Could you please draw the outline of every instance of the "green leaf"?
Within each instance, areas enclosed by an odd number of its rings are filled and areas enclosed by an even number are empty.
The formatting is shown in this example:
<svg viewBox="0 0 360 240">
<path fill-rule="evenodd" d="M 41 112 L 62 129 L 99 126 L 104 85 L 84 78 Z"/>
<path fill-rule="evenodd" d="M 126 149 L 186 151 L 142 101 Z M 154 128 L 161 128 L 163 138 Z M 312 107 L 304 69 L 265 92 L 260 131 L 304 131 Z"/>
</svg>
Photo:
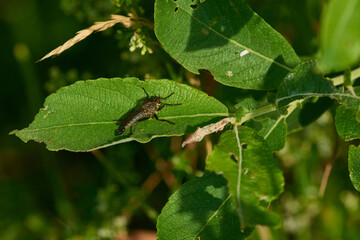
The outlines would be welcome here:
<svg viewBox="0 0 360 240">
<path fill-rule="evenodd" d="M 345 106 L 347 105 L 343 105 L 338 107 L 336 111 L 335 122 L 336 128 L 339 135 L 342 138 L 346 141 L 349 141 L 355 139 L 360 138 L 360 106 L 353 108 Z"/>
<path fill-rule="evenodd" d="M 244 227 L 253 226 L 257 224 L 272 226 L 277 226 L 281 224 L 280 217 L 276 214 L 267 211 L 268 204 L 279 196 L 283 190 L 284 181 L 281 169 L 278 166 L 276 160 L 272 157 L 272 152 L 263 139 L 259 136 L 255 130 L 247 127 L 242 127 L 238 129 L 238 140 L 235 131 L 228 131 L 221 135 L 219 142 L 209 156 L 206 163 L 206 169 L 220 173 L 227 179 L 229 187 L 238 211 L 241 224 Z M 239 164 L 241 170 L 239 171 Z M 239 179 L 239 172 L 241 174 Z"/>
<path fill-rule="evenodd" d="M 240 121 L 242 117 L 244 117 L 245 114 L 248 113 L 253 110 L 259 107 L 259 103 L 254 100 L 254 99 L 250 97 L 251 98 L 247 98 L 236 104 L 235 107 L 237 109 L 235 114 L 238 121 Z"/>
<path fill-rule="evenodd" d="M 223 177 L 206 171 L 203 176 L 192 179 L 186 183 L 175 193 L 171 196 L 158 218 L 157 225 L 157 240 L 180 239 L 184 240 L 205 239 L 218 240 L 222 239 L 227 240 L 237 240 L 244 239 L 250 234 L 252 230 L 248 228 L 243 232 L 240 231 L 240 225 L 234 205 L 228 192 L 226 181 Z"/>
<path fill-rule="evenodd" d="M 349 154 L 348 158 L 349 164 L 349 168 L 350 178 L 355 188 L 359 191 L 360 191 L 360 146 L 357 147 L 353 145 L 350 145 L 349 150 Z"/>
<path fill-rule="evenodd" d="M 317 71 L 316 66 L 314 61 L 307 61 L 309 62 L 304 62 L 297 66 L 294 70 L 289 73 L 280 85 L 278 91 L 276 103 L 279 108 L 284 108 L 293 101 L 305 99 L 311 97 L 328 97 L 334 95 L 338 91 L 333 87 L 331 82 L 327 80 Z"/>
<path fill-rule="evenodd" d="M 330 1 L 321 21 L 320 30 L 320 53 L 319 66 L 323 72 L 328 73 L 334 71 L 342 71 L 360 62 L 360 6 L 360 1 L 356 0 L 333 0 Z"/>
<path fill-rule="evenodd" d="M 12 132 L 25 141 L 33 140 L 46 143 L 49 150 L 57 150 L 64 149 L 72 151 L 88 151 L 134 140 L 141 142 L 149 142 L 153 137 L 170 136 L 177 136 L 192 132 L 198 127 L 216 121 L 221 117 L 228 116 L 227 108 L 220 102 L 202 92 L 188 86 L 167 80 L 151 80 L 141 81 L 135 78 L 129 78 L 123 79 L 116 78 L 112 79 L 103 79 L 84 81 L 80 81 L 70 86 L 62 88 L 57 92 L 46 99 L 44 106 L 36 116 L 34 122 L 27 128 L 20 131 L 16 130 Z M 182 103 L 182 106 L 167 106 L 158 113 L 159 118 L 175 122 L 176 126 L 153 119 L 139 122 L 133 136 L 129 137 L 130 129 L 120 136 L 115 136 L 115 132 L 118 127 L 114 120 L 125 116 L 139 105 L 146 97 L 142 87 L 152 96 L 166 97 L 172 92 L 176 93 L 163 103 Z"/>
<path fill-rule="evenodd" d="M 295 52 L 285 39 L 254 12 L 250 8 L 244 1 L 222 0 L 207 0 L 203 2 L 188 0 L 170 1 L 156 0 L 155 5 L 155 32 L 158 39 L 168 53 L 188 70 L 197 74 L 199 69 L 208 69 L 213 75 L 216 80 L 226 85 L 249 89 L 275 89 L 288 72 L 300 62 Z"/>
<path fill-rule="evenodd" d="M 258 131 L 258 134 L 263 137 L 266 143 L 272 151 L 278 151 L 282 149 L 285 145 L 285 143 L 287 132 L 287 125 L 285 121 L 285 116 L 281 115 L 275 120 L 270 118 L 266 118 L 259 120 L 253 120 L 246 123 L 246 125 Z"/>
<path fill-rule="evenodd" d="M 346 141 L 349 141 L 355 139 L 360 138 L 360 87 L 353 87 L 353 94 L 342 94 L 337 97 L 337 99 L 342 105 L 339 106 L 336 111 L 335 122 L 336 128 L 339 135 L 342 138 Z"/>
</svg>

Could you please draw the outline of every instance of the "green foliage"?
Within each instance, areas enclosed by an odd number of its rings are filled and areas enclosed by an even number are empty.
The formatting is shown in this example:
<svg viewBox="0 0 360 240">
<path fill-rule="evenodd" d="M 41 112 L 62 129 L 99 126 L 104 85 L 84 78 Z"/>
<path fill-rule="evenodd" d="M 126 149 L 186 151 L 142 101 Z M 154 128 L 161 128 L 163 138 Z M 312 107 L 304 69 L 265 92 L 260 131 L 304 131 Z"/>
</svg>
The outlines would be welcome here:
<svg viewBox="0 0 360 240">
<path fill-rule="evenodd" d="M 359 191 L 360 191 L 360 146 L 356 147 L 353 145 L 351 145 L 349 149 L 349 156 L 348 158 L 349 162 L 349 166 L 350 178 L 355 188 Z"/>
<path fill-rule="evenodd" d="M 237 208 L 241 225 L 243 227 L 253 226 L 257 224 L 273 226 L 278 226 L 281 222 L 280 217 L 273 213 L 267 212 L 266 208 L 270 202 L 278 197 L 283 190 L 284 181 L 281 170 L 277 165 L 276 160 L 273 158 L 272 153 L 262 138 L 253 129 L 245 127 L 240 127 L 237 134 L 233 131 L 227 131 L 223 133 L 217 145 L 207 159 L 206 169 L 220 173 L 222 173 L 227 180 L 229 185 L 230 192 Z"/>
<path fill-rule="evenodd" d="M 360 2 L 356 0 L 330 0 L 322 19 L 320 30 L 320 53 L 319 66 L 325 73 L 344 70 L 358 63 L 360 59 L 360 14 L 359 16 L 360 8 Z"/>
<path fill-rule="evenodd" d="M 213 74 L 215 79 L 225 85 L 248 89 L 275 89 L 288 72 L 300 62 L 294 51 L 284 38 L 248 7 L 244 1 L 223 0 L 220 8 L 218 0 L 209 0 L 202 2 L 195 2 L 191 0 L 171 1 L 157 0 L 155 4 L 155 32 L 158 39 L 168 53 L 187 69 L 195 74 L 200 69 L 207 69 Z"/>
<path fill-rule="evenodd" d="M 259 16 L 242 0 L 158 0 L 154 2 L 141 0 L 96 1 L 97 12 L 91 13 L 92 6 L 82 0 L 74 1 L 62 0 L 62 8 L 80 19 L 102 18 L 110 12 L 131 13 L 136 25 L 116 32 L 122 38 L 106 50 L 100 49 L 98 54 L 106 54 L 101 61 L 83 57 L 76 71 L 69 81 L 58 82 L 53 80 L 44 85 L 51 91 L 58 90 L 47 98 L 35 119 L 27 128 L 10 132 L 24 141 L 44 142 L 49 150 L 90 151 L 97 164 L 87 162 L 90 155 L 42 152 L 33 145 L 22 155 L 12 149 L 5 153 L 12 158 L 3 169 L 13 169 L 11 163 L 18 161 L 19 156 L 29 161 L 29 156 L 40 156 L 50 187 L 41 179 L 34 183 L 53 195 L 52 216 L 66 227 L 61 227 L 47 216 L 41 214 L 43 201 L 49 194 L 39 195 L 39 200 L 27 201 L 23 208 L 20 200 L 38 196 L 37 189 L 27 193 L 27 185 L 20 186 L 11 182 L 0 185 L 1 196 L 11 196 L 5 201 L 0 201 L 0 225 L 6 226 L 6 232 L 0 227 L 0 239 L 27 239 L 26 230 L 34 234 L 32 238 L 67 239 L 111 239 L 128 233 L 128 228 L 157 228 L 157 239 L 244 239 L 253 233 L 252 238 L 257 239 L 264 234 L 264 229 L 271 228 L 265 239 L 357 239 L 360 213 L 359 197 L 347 179 L 348 171 L 339 160 L 348 154 L 350 178 L 355 188 L 359 191 L 359 147 L 351 145 L 347 154 L 345 140 L 356 144 L 360 136 L 360 88 L 355 80 L 360 77 L 360 69 L 350 70 L 359 63 L 359 1 L 330 1 L 321 21 L 320 28 L 319 64 L 310 56 L 301 62 L 294 50 L 277 29 L 290 41 L 298 42 L 302 39 L 312 39 L 301 49 L 314 49 L 315 36 L 298 37 L 301 32 L 311 32 L 276 23 L 276 31 Z M 152 96 L 166 98 L 162 104 L 183 104 L 175 106 L 166 106 L 157 113 L 159 119 L 171 121 L 174 125 L 153 118 L 139 122 L 134 134 L 130 135 L 132 128 L 117 137 L 118 122 L 140 106 L 146 95 L 142 87 Z M 26 80 L 26 96 L 17 102 L 29 103 L 31 109 L 38 109 L 40 88 L 29 79 L 37 79 L 33 75 Z M 294 19 L 303 13 L 296 6 L 304 8 L 306 4 L 275 0 L 277 6 L 289 5 L 283 8 L 270 8 L 272 13 L 289 15 Z M 24 76 L 34 74 L 26 45 L 20 45 L 15 49 L 16 57 Z M 111 75 L 132 77 L 78 81 L 70 86 L 62 86 L 77 80 L 78 73 L 84 72 L 88 76 L 102 76 L 109 68 Z M 181 150 L 181 136 L 188 134 L 191 143 Z M 12 171 L 0 171 L 0 179 L 13 179 Z M 343 77 L 323 74 L 346 70 Z M 22 216 L 14 216 L 17 210 L 32 209 Z M 57 75 L 64 79 L 62 72 L 72 72 L 59 66 Z M 253 7 L 261 12 L 264 5 L 253 1 Z M 109 42 L 97 43 L 90 49 L 94 51 Z M 86 165 L 76 166 L 80 157 L 86 160 Z M 189 73 L 185 69 L 193 73 L 209 71 L 199 77 Z M 32 162 L 20 171 L 41 164 Z M 301 17 L 310 23 L 317 24 L 318 20 Z M 101 66 L 107 66 L 96 73 L 91 71 Z M 56 159 L 63 164 L 60 169 L 55 165 Z M 150 22 L 154 13 L 155 30 Z M 295 10 L 296 14 L 288 13 L 289 8 Z M 86 60 L 95 62 L 86 66 Z M 337 204 L 328 204 L 328 198 Z M 346 226 L 340 231 L 337 226 Z M 22 33 L 25 28 L 14 32 Z M 68 190 L 66 184 L 73 184 Z M 204 143 L 196 143 L 204 138 Z M 319 11 L 310 7 L 312 12 Z M 17 223 L 10 227 L 12 221 Z"/>
<path fill-rule="evenodd" d="M 225 106 L 215 99 L 210 97 L 203 93 L 187 86 L 166 80 L 154 80 L 140 81 L 134 78 L 121 79 L 116 78 L 112 79 L 102 79 L 78 82 L 68 87 L 60 89 L 57 93 L 50 95 L 44 103 L 44 107 L 35 118 L 34 122 L 26 129 L 11 132 L 25 141 L 33 140 L 46 143 L 49 150 L 57 150 L 64 149 L 72 151 L 88 151 L 134 140 L 145 143 L 155 137 L 164 136 L 175 136 L 190 133 L 199 125 L 213 121 L 222 116 L 227 116 L 227 110 Z M 130 130 L 119 136 L 114 136 L 117 127 L 115 119 L 124 118 L 130 111 L 139 106 L 140 101 L 147 97 L 142 89 L 143 86 L 151 96 L 159 96 L 164 97 L 174 92 L 174 96 L 168 99 L 165 103 L 182 103 L 181 106 L 165 107 L 159 114 L 159 118 L 175 122 L 176 126 L 153 119 L 141 122 L 132 136 L 128 137 Z"/>
<path fill-rule="evenodd" d="M 285 145 L 285 143 L 287 132 L 287 125 L 284 116 L 280 116 L 276 120 L 268 118 L 264 118 L 260 120 L 256 120 L 250 121 L 246 125 L 253 128 L 257 131 L 259 135 L 263 137 L 268 146 L 273 151 L 278 151 L 282 149 Z"/>
<path fill-rule="evenodd" d="M 360 93 L 360 87 L 353 88 L 353 95 L 340 95 L 339 100 L 342 105 L 339 106 L 336 111 L 336 115 L 335 120 L 336 128 L 339 134 L 344 140 L 348 141 L 360 138 L 360 97 L 358 97 Z"/>
<path fill-rule="evenodd" d="M 240 230 L 240 224 L 238 216 L 234 210 L 235 206 L 229 194 L 226 180 L 221 176 L 206 171 L 202 177 L 193 179 L 184 184 L 181 189 L 171 196 L 168 202 L 164 208 L 158 219 L 157 227 L 158 231 L 157 236 L 159 240 L 178 239 L 190 240 L 199 238 L 202 239 L 245 239 L 252 230 L 248 228 L 244 232 Z"/>
<path fill-rule="evenodd" d="M 248 113 L 254 110 L 259 107 L 258 101 L 257 103 L 253 98 L 246 98 L 239 103 L 235 105 L 236 110 L 237 109 L 235 114 L 238 122 L 239 121 L 240 121 L 242 117 L 244 117 L 246 113 Z"/>
<path fill-rule="evenodd" d="M 337 130 L 339 134 L 344 140 L 348 141 L 360 138 L 360 111 L 359 107 L 357 108 L 349 108 L 343 105 L 337 108 L 335 121 Z"/>
<path fill-rule="evenodd" d="M 284 108 L 293 101 L 305 99 L 310 97 L 314 97 L 329 96 L 337 91 L 332 86 L 330 81 L 327 80 L 317 71 L 316 66 L 314 61 L 307 62 L 303 62 L 292 71 L 288 74 L 279 87 L 277 95 L 276 103 L 279 108 Z"/>
</svg>

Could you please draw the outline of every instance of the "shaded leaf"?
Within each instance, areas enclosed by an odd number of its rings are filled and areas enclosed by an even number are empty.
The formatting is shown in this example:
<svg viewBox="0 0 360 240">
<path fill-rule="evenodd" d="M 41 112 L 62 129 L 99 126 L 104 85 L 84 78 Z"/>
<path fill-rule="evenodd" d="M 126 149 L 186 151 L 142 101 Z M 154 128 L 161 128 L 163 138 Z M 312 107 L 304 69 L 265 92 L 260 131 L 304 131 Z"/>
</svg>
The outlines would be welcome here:
<svg viewBox="0 0 360 240">
<path fill-rule="evenodd" d="M 171 196 L 158 218 L 157 225 L 157 240 L 179 239 L 186 240 L 201 239 L 218 240 L 222 239 L 227 240 L 233 240 L 243 239 L 250 234 L 252 230 L 248 228 L 243 232 L 240 231 L 240 223 L 233 203 L 230 198 L 226 181 L 223 177 L 206 171 L 203 176 L 192 179 L 186 183 L 176 192 Z"/>
<path fill-rule="evenodd" d="M 141 81 L 135 78 L 115 79 L 103 79 L 84 81 L 80 81 L 70 86 L 62 88 L 54 94 L 50 95 L 45 101 L 44 106 L 36 116 L 34 122 L 27 128 L 20 131 L 16 130 L 12 132 L 25 141 L 33 140 L 46 143 L 49 150 L 57 150 L 64 149 L 72 151 L 87 151 L 134 140 L 141 142 L 149 142 L 153 137 L 166 136 L 177 136 L 192 132 L 199 126 L 205 125 L 218 120 L 222 117 L 228 115 L 226 107 L 218 101 L 202 92 L 188 86 L 167 80 L 151 80 Z M 158 113 L 159 118 L 175 122 L 176 126 L 153 119 L 139 122 L 133 136 L 129 137 L 130 129 L 120 136 L 115 136 L 115 132 L 118 127 L 114 120 L 122 118 L 139 105 L 146 97 L 142 87 L 152 96 L 166 97 L 172 92 L 176 93 L 164 102 L 167 103 L 182 103 L 182 106 L 167 106 Z"/>
<path fill-rule="evenodd" d="M 284 108 L 293 101 L 305 99 L 311 97 L 328 97 L 338 92 L 332 85 L 330 81 L 327 80 L 317 71 L 316 66 L 314 61 L 307 61 L 309 62 L 304 62 L 297 66 L 294 70 L 289 73 L 280 85 L 278 91 L 276 102 L 278 108 Z"/>
<path fill-rule="evenodd" d="M 316 101 L 310 101 L 313 99 L 309 99 L 309 101 L 305 100 L 302 104 L 303 108 L 298 108 L 286 118 L 286 122 L 288 127 L 287 129 L 288 133 L 291 133 L 299 130 L 306 126 L 315 121 L 326 111 L 333 105 L 334 101 L 334 100 L 327 98 L 317 98 Z"/>
<path fill-rule="evenodd" d="M 335 123 L 337 131 L 340 137 L 344 139 L 345 141 L 349 141 L 355 139 L 360 138 L 360 96 L 359 98 L 360 92 L 360 87 L 356 87 L 353 89 L 355 95 L 348 94 L 339 96 L 337 100 L 342 104 L 336 109 Z"/>
<path fill-rule="evenodd" d="M 359 16 L 360 8 L 360 1 L 356 0 L 331 0 L 329 3 L 321 21 L 320 30 L 320 53 L 319 66 L 323 72 L 328 73 L 334 71 L 339 71 L 347 69 L 360 61 L 360 14 Z"/>
<path fill-rule="evenodd" d="M 278 166 L 276 161 L 273 157 L 271 151 L 261 136 L 259 136 L 255 130 L 247 127 L 242 127 L 238 129 L 239 142 L 238 142 L 234 131 L 228 131 L 221 135 L 219 142 L 209 156 L 206 163 L 206 169 L 214 171 L 218 173 L 222 173 L 228 182 L 231 194 L 236 204 L 239 214 L 239 218 L 243 227 L 256 225 L 257 224 L 272 226 L 277 226 L 281 224 L 280 218 L 277 214 L 266 211 L 268 204 L 279 196 L 283 190 L 284 181 L 281 169 Z M 239 162 L 241 162 L 241 178 L 239 182 Z"/>
<path fill-rule="evenodd" d="M 351 108 L 346 106 L 347 105 L 343 105 L 338 107 L 336 111 L 335 122 L 337 131 L 340 137 L 344 139 L 345 141 L 349 141 L 355 139 L 360 138 L 360 107 Z"/>
<path fill-rule="evenodd" d="M 349 168 L 350 178 L 355 188 L 359 191 L 360 191 L 360 146 L 357 147 L 353 145 L 350 145 L 349 150 L 349 154 L 348 158 L 349 164 Z"/>
<path fill-rule="evenodd" d="M 201 2 L 190 0 L 173 1 L 155 0 L 155 32 L 158 39 L 168 53 L 189 71 L 197 74 L 199 69 L 206 69 L 210 71 L 216 80 L 226 85 L 249 89 L 275 89 L 288 72 L 300 62 L 294 51 L 284 38 L 255 13 L 249 7 L 244 1 L 224 0 L 220 2 L 216 0 L 209 0 Z"/>
</svg>

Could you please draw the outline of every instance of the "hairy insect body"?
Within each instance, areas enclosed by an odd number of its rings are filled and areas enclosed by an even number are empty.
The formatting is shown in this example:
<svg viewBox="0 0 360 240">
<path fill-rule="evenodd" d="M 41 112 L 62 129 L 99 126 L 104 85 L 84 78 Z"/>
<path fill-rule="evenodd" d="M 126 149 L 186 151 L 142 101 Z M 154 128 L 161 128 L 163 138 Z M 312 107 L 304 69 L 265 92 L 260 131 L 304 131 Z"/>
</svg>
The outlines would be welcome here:
<svg viewBox="0 0 360 240">
<path fill-rule="evenodd" d="M 171 106 L 180 105 L 182 104 L 165 104 L 161 105 L 162 100 L 164 100 L 168 98 L 173 95 L 173 93 L 169 95 L 169 96 L 165 98 L 157 97 L 152 97 L 150 98 L 148 94 L 144 88 L 143 89 L 145 93 L 146 93 L 147 97 L 141 104 L 140 106 L 130 113 L 122 120 L 120 120 L 120 126 L 118 130 L 117 130 L 115 134 L 117 135 L 121 135 L 123 133 L 129 128 L 135 124 L 135 125 L 130 135 L 134 133 L 136 127 L 139 121 L 146 120 L 152 117 L 153 116 L 155 116 L 156 120 L 167 122 L 174 125 L 176 124 L 166 120 L 160 119 L 157 117 L 156 113 L 166 106 Z"/>
</svg>

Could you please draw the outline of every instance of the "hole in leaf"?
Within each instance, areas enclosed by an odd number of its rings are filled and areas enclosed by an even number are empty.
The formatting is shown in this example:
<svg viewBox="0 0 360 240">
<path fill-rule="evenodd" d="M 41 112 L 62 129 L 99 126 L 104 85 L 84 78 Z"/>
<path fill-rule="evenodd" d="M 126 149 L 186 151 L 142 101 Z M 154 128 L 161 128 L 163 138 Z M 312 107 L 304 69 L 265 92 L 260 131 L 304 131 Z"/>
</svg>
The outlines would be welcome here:
<svg viewBox="0 0 360 240">
<path fill-rule="evenodd" d="M 242 143 L 244 144 L 241 144 L 242 149 L 247 149 L 248 144 L 246 143 Z"/>
<path fill-rule="evenodd" d="M 198 4 L 192 4 L 189 6 L 193 9 L 197 9 L 198 8 Z"/>
<path fill-rule="evenodd" d="M 232 152 L 230 156 L 230 157 L 232 161 L 235 161 L 233 162 L 238 163 L 238 161 L 236 157 Z"/>
<path fill-rule="evenodd" d="M 177 12 L 179 8 L 177 6 L 175 9 L 175 12 Z"/>
</svg>

